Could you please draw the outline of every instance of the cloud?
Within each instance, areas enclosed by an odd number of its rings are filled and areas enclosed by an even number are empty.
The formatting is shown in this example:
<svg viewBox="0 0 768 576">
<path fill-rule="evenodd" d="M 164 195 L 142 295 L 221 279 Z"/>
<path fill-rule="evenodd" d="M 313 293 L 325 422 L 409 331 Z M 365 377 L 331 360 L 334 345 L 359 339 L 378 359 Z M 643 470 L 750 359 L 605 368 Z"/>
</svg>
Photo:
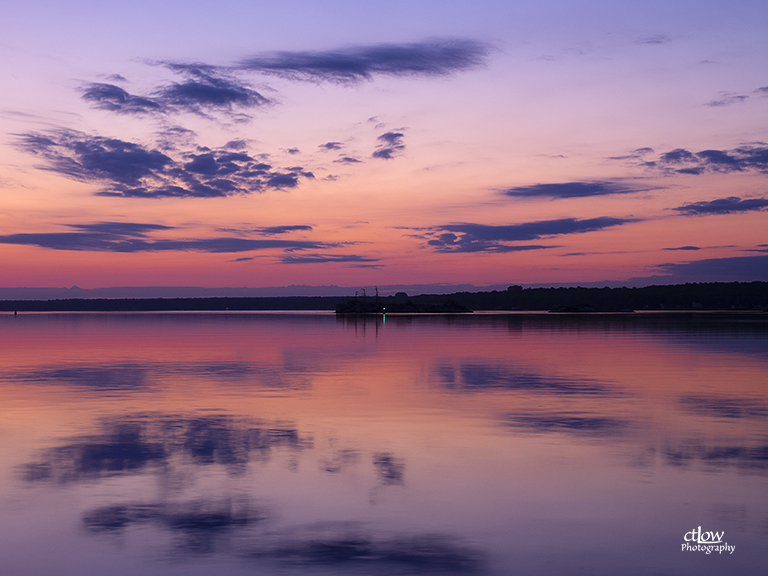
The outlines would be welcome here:
<svg viewBox="0 0 768 576">
<path fill-rule="evenodd" d="M 723 93 L 722 98 L 718 100 L 714 100 L 706 103 L 707 106 L 714 107 L 722 107 L 727 106 L 738 103 L 743 102 L 748 99 L 749 96 L 730 93 Z"/>
<path fill-rule="evenodd" d="M 18 148 L 42 158 L 46 163 L 39 167 L 77 180 L 106 185 L 96 195 L 132 198 L 208 198 L 242 195 L 274 189 L 296 188 L 302 178 L 312 179 L 315 175 L 299 166 L 276 168 L 230 143 L 218 150 L 206 149 L 203 153 L 179 150 L 174 158 L 159 150 L 131 142 L 90 135 L 69 129 L 56 129 L 43 134 L 29 133 L 16 135 Z M 161 135 L 166 153 L 176 149 L 177 144 L 184 144 L 189 151 L 191 147 L 189 131 L 182 128 L 164 131 Z"/>
<path fill-rule="evenodd" d="M 267 235 L 271 235 L 282 234 L 293 231 L 310 231 L 313 229 L 312 226 L 306 225 L 286 225 L 282 226 L 276 226 L 256 228 L 254 231 Z"/>
<path fill-rule="evenodd" d="M 391 159 L 397 154 L 406 148 L 403 142 L 404 134 L 397 132 L 386 132 L 378 137 L 377 139 L 380 143 L 372 155 L 373 158 L 386 159 Z"/>
<path fill-rule="evenodd" d="M 189 148 L 194 146 L 195 139 L 197 135 L 195 131 L 179 126 L 170 126 L 156 132 L 156 140 L 160 149 L 167 152 L 178 150 L 180 148 Z"/>
<path fill-rule="evenodd" d="M 760 87 L 754 90 L 754 92 L 763 96 L 767 96 L 768 98 L 768 86 L 763 86 L 765 87 Z"/>
<path fill-rule="evenodd" d="M 265 106 L 273 102 L 253 89 L 246 83 L 235 77 L 225 68 L 199 64 L 186 64 L 164 63 L 162 64 L 184 79 L 179 82 L 172 82 L 158 87 L 146 96 L 137 96 L 114 84 L 100 83 L 86 83 L 81 87 L 82 99 L 98 108 L 121 114 L 138 115 L 157 113 L 176 113 L 183 112 L 204 115 L 213 111 L 231 114 L 234 109 L 247 109 Z"/>
<path fill-rule="evenodd" d="M 333 162 L 337 163 L 350 164 L 356 163 L 360 163 L 362 161 L 361 160 L 348 156 L 343 156 Z"/>
<path fill-rule="evenodd" d="M 172 159 L 158 150 L 151 150 L 137 144 L 116 139 L 91 136 L 73 130 L 59 129 L 50 132 L 46 135 L 31 133 L 23 134 L 18 136 L 19 147 L 25 151 L 38 155 L 48 161 L 47 169 L 80 180 L 109 180 L 118 184 L 135 185 L 144 179 L 163 172 L 173 164 Z"/>
<path fill-rule="evenodd" d="M 174 110 L 201 114 L 207 110 L 230 111 L 234 108 L 253 108 L 270 104 L 271 100 L 249 87 L 249 85 L 234 77 L 224 73 L 222 68 L 196 64 L 170 64 L 165 66 L 188 77 L 182 82 L 175 82 L 157 89 L 153 95 L 167 107 Z"/>
<path fill-rule="evenodd" d="M 722 198 L 710 201 L 702 201 L 677 207 L 673 209 L 684 215 L 725 214 L 762 210 L 768 207 L 768 199 L 762 198 L 747 199 L 743 200 L 739 197 L 732 197 Z"/>
<path fill-rule="evenodd" d="M 696 251 L 701 249 L 700 247 L 696 246 L 683 246 L 681 247 L 675 247 L 663 248 L 663 250 L 670 251 Z"/>
<path fill-rule="evenodd" d="M 73 232 L 27 233 L 0 235 L 0 244 L 28 245 L 57 250 L 112 252 L 132 253 L 137 252 L 176 251 L 190 251 L 214 253 L 233 253 L 269 249 L 299 250 L 310 249 L 321 249 L 335 246 L 320 242 L 228 237 L 195 239 L 153 239 L 147 237 L 147 232 L 173 229 L 166 226 L 149 224 L 110 222 L 102 222 L 93 224 L 73 224 L 68 226 L 78 231 Z"/>
<path fill-rule="evenodd" d="M 588 181 L 580 182 L 575 182 L 538 184 L 508 188 L 501 192 L 505 195 L 515 197 L 535 197 L 566 198 L 587 197 L 640 192 L 648 189 L 632 187 L 621 183 L 608 181 Z"/>
<path fill-rule="evenodd" d="M 426 235 L 431 238 L 427 244 L 439 252 L 509 252 L 553 248 L 558 246 L 532 245 L 508 245 L 503 243 L 508 242 L 526 241 L 563 235 L 590 232 L 637 221 L 633 219 L 623 219 L 607 217 L 580 220 L 571 218 L 506 225 L 488 225 L 468 223 L 450 224 L 436 227 Z"/>
<path fill-rule="evenodd" d="M 608 157 L 609 160 L 642 160 L 646 155 L 654 152 L 653 148 L 646 147 L 642 147 L 634 150 L 624 155 Z"/>
<path fill-rule="evenodd" d="M 698 260 L 679 263 L 663 263 L 656 266 L 659 271 L 667 276 L 654 278 L 658 279 L 669 279 L 677 283 L 690 282 L 743 281 L 747 282 L 756 281 L 768 281 L 768 255 L 730 257 Z"/>
<path fill-rule="evenodd" d="M 122 88 L 111 84 L 101 83 L 86 83 L 82 89 L 82 99 L 93 104 L 95 108 L 126 114 L 138 114 L 161 113 L 165 111 L 164 105 L 152 99 L 133 95 Z"/>
<path fill-rule="evenodd" d="M 443 76 L 483 66 L 492 46 L 475 40 L 457 39 L 446 39 L 403 44 L 383 44 L 351 47 L 337 50 L 323 51 L 279 52 L 255 56 L 242 60 L 236 65 L 237 69 L 273 75 L 292 80 L 346 84 L 355 84 L 380 75 L 389 76 L 422 77 Z"/>
<path fill-rule="evenodd" d="M 667 43 L 673 41 L 669 36 L 662 34 L 656 34 L 658 35 L 653 35 L 637 40 L 635 44 L 648 44 L 655 45 Z"/>
<path fill-rule="evenodd" d="M 318 147 L 325 150 L 338 150 L 342 148 L 342 143 L 338 142 L 327 142 L 325 143 L 318 146 Z"/>
<path fill-rule="evenodd" d="M 490 45 L 475 40 L 459 39 L 444 39 L 402 44 L 383 44 L 351 47 L 329 51 L 277 52 L 258 55 L 244 59 L 233 65 L 156 61 L 147 63 L 156 66 L 163 66 L 177 76 L 177 81 L 160 84 L 145 95 L 134 95 L 118 85 L 101 82 L 87 82 L 81 87 L 82 99 L 97 108 L 120 114 L 135 115 L 181 113 L 190 113 L 206 116 L 213 112 L 228 114 L 238 120 L 251 120 L 241 111 L 271 105 L 274 101 L 253 89 L 249 83 L 239 77 L 246 73 L 275 75 L 293 80 L 355 84 L 378 75 L 419 77 L 444 76 L 482 66 L 492 49 Z M 126 82 L 124 77 L 115 74 L 107 77 L 111 81 Z M 330 142 L 324 146 L 341 144 L 336 142 Z M 339 149 L 333 146 L 326 149 Z"/>
<path fill-rule="evenodd" d="M 349 263 L 372 262 L 377 262 L 379 259 L 366 257 L 358 255 L 324 254 L 308 254 L 304 255 L 286 255 L 281 258 L 281 263 L 288 264 L 300 264 L 323 263 Z"/>
<path fill-rule="evenodd" d="M 149 96 L 140 96 L 132 95 L 119 86 L 101 83 L 89 83 L 84 86 L 82 98 L 97 108 L 121 114 L 140 115 L 159 113 L 175 113 L 184 112 L 205 115 L 210 111 L 231 113 L 235 108 L 252 108 L 267 105 L 272 101 L 235 79 L 203 76 L 172 83 L 157 89 Z"/>
<path fill-rule="evenodd" d="M 730 150 L 709 149 L 698 152 L 692 152 L 683 148 L 679 148 L 660 154 L 656 160 L 649 160 L 641 159 L 640 165 L 648 168 L 677 173 L 698 175 L 708 173 L 724 173 L 757 170 L 761 172 L 768 172 L 768 145 L 762 142 L 755 142 Z M 625 156 L 613 159 L 636 159 Z"/>
</svg>

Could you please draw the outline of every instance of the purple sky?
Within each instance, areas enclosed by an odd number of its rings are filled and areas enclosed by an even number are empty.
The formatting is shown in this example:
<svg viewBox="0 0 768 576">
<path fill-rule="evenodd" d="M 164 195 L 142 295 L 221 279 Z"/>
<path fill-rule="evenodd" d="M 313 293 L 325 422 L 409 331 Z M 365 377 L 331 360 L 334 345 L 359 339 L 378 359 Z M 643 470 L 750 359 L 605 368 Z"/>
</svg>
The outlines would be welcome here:
<svg viewBox="0 0 768 576">
<path fill-rule="evenodd" d="M 764 2 L 393 2 L 32 2 L 7 5 L 0 26 L 1 77 L 0 256 L 4 268 L 1 286 L 167 286 L 396 285 L 459 283 L 478 285 L 614 281 L 636 283 L 768 280 L 768 184 L 768 5 Z"/>
</svg>

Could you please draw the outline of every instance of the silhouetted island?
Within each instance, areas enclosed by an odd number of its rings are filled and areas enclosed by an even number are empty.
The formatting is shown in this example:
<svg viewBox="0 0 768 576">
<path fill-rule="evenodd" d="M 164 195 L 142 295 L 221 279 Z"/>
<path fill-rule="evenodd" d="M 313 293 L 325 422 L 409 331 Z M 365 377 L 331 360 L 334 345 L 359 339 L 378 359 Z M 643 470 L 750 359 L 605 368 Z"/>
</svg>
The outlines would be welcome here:
<svg viewBox="0 0 768 576">
<path fill-rule="evenodd" d="M 10 312 L 85 311 L 97 312 L 116 311 L 204 311 L 335 310 L 338 314 L 429 313 L 462 313 L 474 311 L 550 311 L 563 313 L 654 311 L 700 311 L 715 310 L 738 311 L 768 311 L 768 281 L 721 283 L 693 283 L 635 288 L 588 288 L 580 287 L 530 288 L 514 285 L 503 291 L 461 292 L 445 295 L 411 295 L 401 292 L 394 295 L 362 298 L 338 297 L 265 297 L 110 299 L 4 300 L 0 302 L 0 311 Z"/>
</svg>

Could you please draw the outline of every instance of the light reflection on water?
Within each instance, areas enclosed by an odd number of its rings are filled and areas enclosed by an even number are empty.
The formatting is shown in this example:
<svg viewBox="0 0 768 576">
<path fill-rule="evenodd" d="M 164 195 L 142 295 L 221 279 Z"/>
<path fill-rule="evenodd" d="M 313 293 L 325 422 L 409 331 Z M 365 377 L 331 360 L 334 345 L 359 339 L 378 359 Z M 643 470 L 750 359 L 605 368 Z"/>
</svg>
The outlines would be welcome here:
<svg viewBox="0 0 768 576">
<path fill-rule="evenodd" d="M 326 314 L 232 314 L 36 314 L 0 317 L 0 511 L 0 572 L 14 575 L 109 574 L 681 574 L 764 574 L 768 529 L 768 326 L 761 316 L 599 316 L 505 315 L 339 318 Z M 724 532 L 733 555 L 681 552 L 685 532 L 697 527 Z"/>
</svg>

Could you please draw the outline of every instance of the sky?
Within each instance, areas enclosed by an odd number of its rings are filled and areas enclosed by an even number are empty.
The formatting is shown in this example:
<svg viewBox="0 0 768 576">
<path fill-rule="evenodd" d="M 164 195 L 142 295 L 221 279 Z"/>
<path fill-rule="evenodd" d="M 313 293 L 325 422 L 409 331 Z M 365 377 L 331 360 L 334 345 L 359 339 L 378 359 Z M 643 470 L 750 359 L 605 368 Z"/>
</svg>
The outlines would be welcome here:
<svg viewBox="0 0 768 576">
<path fill-rule="evenodd" d="M 261 287 L 294 285 L 537 284 L 616 282 L 632 285 L 768 279 L 768 2 L 695 0 L 625 2 L 589 0 L 360 2 L 356 1 L 62 1 L 33 0 L 6 5 L 0 27 L 0 242 L 1 286 L 150 286 Z"/>
</svg>

